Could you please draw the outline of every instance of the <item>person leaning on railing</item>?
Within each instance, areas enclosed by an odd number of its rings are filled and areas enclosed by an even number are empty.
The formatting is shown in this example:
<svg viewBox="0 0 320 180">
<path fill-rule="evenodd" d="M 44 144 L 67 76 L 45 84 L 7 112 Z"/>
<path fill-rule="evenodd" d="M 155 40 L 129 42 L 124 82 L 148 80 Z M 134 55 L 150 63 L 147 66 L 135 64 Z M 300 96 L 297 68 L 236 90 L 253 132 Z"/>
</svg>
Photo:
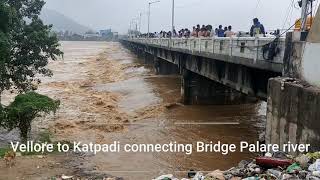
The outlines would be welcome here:
<svg viewBox="0 0 320 180">
<path fill-rule="evenodd" d="M 196 27 L 194 25 L 193 30 L 191 34 L 192 37 L 197 37 L 198 35 Z"/>
<path fill-rule="evenodd" d="M 222 25 L 219 25 L 219 28 L 217 30 L 217 36 L 220 37 L 224 37 L 224 32 L 225 32 L 223 28 L 222 30 Z"/>
<path fill-rule="evenodd" d="M 231 37 L 235 36 L 235 34 L 232 30 L 232 26 L 230 26 L 232 25 L 228 26 L 227 31 L 224 32 L 226 38 L 227 37 Z"/>
<path fill-rule="evenodd" d="M 265 29 L 263 25 L 263 24 L 260 23 L 258 18 L 254 18 L 253 20 L 253 24 L 250 30 L 250 36 L 253 37 L 258 36 L 256 35 L 261 35 L 265 36 L 266 32 L 265 34 Z"/>
</svg>

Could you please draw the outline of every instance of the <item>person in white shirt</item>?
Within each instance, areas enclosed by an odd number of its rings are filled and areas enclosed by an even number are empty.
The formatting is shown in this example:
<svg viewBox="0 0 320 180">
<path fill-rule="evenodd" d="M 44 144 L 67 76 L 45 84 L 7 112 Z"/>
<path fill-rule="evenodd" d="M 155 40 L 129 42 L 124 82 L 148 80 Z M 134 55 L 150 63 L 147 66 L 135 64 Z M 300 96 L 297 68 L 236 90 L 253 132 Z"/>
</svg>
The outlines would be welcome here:
<svg viewBox="0 0 320 180">
<path fill-rule="evenodd" d="M 227 32 L 226 30 L 224 34 L 225 34 L 225 37 L 231 37 L 235 36 L 235 34 L 232 30 L 232 26 L 228 26 Z"/>
</svg>

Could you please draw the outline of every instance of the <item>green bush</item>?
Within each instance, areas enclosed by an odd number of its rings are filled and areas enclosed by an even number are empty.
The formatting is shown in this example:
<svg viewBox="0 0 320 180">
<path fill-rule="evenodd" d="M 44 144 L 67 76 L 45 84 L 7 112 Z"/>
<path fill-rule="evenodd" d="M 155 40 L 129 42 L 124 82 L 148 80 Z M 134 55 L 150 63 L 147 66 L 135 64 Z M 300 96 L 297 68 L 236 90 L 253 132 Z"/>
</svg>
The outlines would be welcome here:
<svg viewBox="0 0 320 180">
<path fill-rule="evenodd" d="M 56 112 L 60 104 L 60 101 L 56 101 L 46 96 L 38 94 L 34 92 L 30 92 L 18 95 L 15 99 L 9 106 L 4 108 L 3 115 L 5 117 L 2 121 L 2 125 L 6 128 L 10 130 L 17 128 L 19 128 L 22 141 L 26 142 L 28 137 L 28 133 L 31 129 L 31 124 L 33 120 L 37 117 L 48 114 L 52 112 Z"/>
</svg>

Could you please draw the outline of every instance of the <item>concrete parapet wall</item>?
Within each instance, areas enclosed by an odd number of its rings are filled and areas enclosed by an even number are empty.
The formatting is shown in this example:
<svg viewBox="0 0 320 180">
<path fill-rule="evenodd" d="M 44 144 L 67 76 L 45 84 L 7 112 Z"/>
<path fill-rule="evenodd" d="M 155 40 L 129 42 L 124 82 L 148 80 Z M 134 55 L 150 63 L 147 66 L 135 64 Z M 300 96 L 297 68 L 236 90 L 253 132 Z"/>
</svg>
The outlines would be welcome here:
<svg viewBox="0 0 320 180">
<path fill-rule="evenodd" d="M 216 59 L 223 61 L 228 61 L 232 63 L 247 65 L 258 68 L 278 72 L 282 72 L 283 59 L 285 52 L 285 38 L 281 38 L 277 39 L 277 50 L 276 56 L 271 59 L 268 59 L 268 51 L 264 53 L 263 49 L 271 43 L 275 42 L 276 38 L 256 38 L 248 37 L 226 38 L 220 38 L 217 37 L 213 38 L 193 38 L 187 39 L 179 38 L 175 39 L 159 38 L 144 39 L 146 38 L 128 39 L 126 41 L 137 43 L 144 45 L 167 49 L 171 51 L 176 51 L 201 56 L 208 57 Z"/>
<path fill-rule="evenodd" d="M 289 141 L 295 144 L 311 144 L 312 150 L 320 150 L 320 89 L 309 85 L 305 85 L 289 78 L 274 78 L 269 80 L 268 97 L 267 119 L 266 138 L 266 142 L 269 144 L 278 144 L 281 146 Z"/>
</svg>

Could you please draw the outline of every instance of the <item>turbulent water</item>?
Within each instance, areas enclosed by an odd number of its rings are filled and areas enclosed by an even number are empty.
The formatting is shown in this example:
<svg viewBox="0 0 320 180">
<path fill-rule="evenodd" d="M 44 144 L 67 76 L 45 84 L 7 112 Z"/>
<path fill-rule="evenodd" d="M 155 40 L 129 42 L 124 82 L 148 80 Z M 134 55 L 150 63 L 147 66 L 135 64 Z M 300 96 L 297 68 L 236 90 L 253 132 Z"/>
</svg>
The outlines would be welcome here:
<svg viewBox="0 0 320 180">
<path fill-rule="evenodd" d="M 62 60 L 50 63 L 49 67 L 56 74 L 51 78 L 43 78 L 43 83 L 39 88 L 39 92 L 61 100 L 62 106 L 56 117 L 49 117 L 37 124 L 35 129 L 48 127 L 57 140 L 78 141 L 100 143 L 111 143 L 118 140 L 123 144 L 129 143 L 144 144 L 150 143 L 154 144 L 174 142 L 191 144 L 197 141 L 232 143 L 237 144 L 241 141 L 255 142 L 264 128 L 266 106 L 264 103 L 222 106 L 184 106 L 179 104 L 181 84 L 179 76 L 156 76 L 151 67 L 144 66 L 142 61 L 118 43 L 76 42 L 62 42 L 62 49 L 65 53 Z M 100 153 L 94 156 L 89 153 L 86 157 L 86 163 L 92 165 L 95 172 L 110 174 L 128 179 L 150 179 L 162 174 L 174 174 L 185 178 L 188 170 L 211 171 L 218 169 L 224 170 L 236 165 L 240 160 L 251 158 L 254 154 L 237 152 L 224 156 L 219 153 L 194 153 L 190 156 L 183 153 Z M 239 125 L 226 125 L 208 124 L 208 122 L 240 122 Z M 2 143 L 11 137 L 2 133 Z M 205 123 L 202 125 L 192 125 L 196 122 Z"/>
</svg>

